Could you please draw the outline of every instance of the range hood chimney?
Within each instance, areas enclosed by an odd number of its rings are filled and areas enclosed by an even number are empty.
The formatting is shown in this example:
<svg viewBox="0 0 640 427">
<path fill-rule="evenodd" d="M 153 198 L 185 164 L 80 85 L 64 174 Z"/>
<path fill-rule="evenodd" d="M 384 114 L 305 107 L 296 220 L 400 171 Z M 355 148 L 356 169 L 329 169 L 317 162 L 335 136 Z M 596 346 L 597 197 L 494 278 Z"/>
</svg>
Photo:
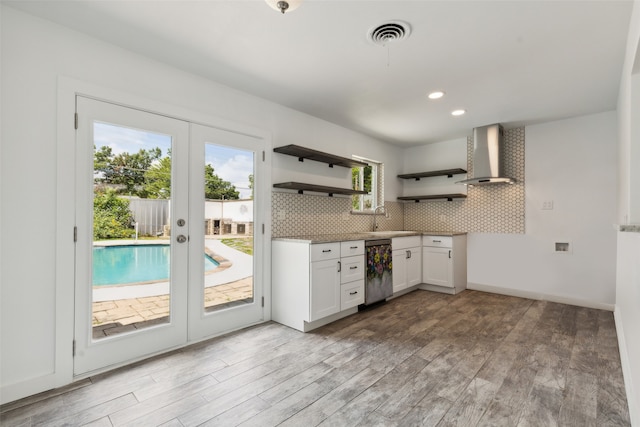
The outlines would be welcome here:
<svg viewBox="0 0 640 427">
<path fill-rule="evenodd" d="M 456 183 L 470 186 L 503 183 L 510 184 L 514 184 L 515 180 L 504 175 L 502 164 L 502 153 L 504 146 L 504 132 L 503 127 L 499 124 L 494 124 L 473 129 L 474 140 L 473 155 L 472 161 L 473 177 Z"/>
</svg>

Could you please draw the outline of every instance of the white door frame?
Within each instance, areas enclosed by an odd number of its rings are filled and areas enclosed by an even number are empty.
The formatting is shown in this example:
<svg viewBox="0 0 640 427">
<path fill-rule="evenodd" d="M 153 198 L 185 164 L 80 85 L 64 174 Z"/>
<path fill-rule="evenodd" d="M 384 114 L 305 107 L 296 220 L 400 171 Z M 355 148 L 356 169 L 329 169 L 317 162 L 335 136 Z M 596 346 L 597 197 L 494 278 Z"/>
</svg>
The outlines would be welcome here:
<svg viewBox="0 0 640 427">
<path fill-rule="evenodd" d="M 52 368 L 52 372 L 31 382 L 20 383 L 20 387 L 10 390 L 12 394 L 24 396 L 52 388 L 63 386 L 89 375 L 73 376 L 74 298 L 75 245 L 73 240 L 75 200 L 75 177 L 72 165 L 75 163 L 75 135 L 74 120 L 76 95 L 81 95 L 183 120 L 251 136 L 263 140 L 265 155 L 265 168 L 263 176 L 264 188 L 260 198 L 263 202 L 261 209 L 264 213 L 264 229 L 262 270 L 263 276 L 265 305 L 264 320 L 271 320 L 271 253 L 270 249 L 271 233 L 271 157 L 272 145 L 270 132 L 251 126 L 220 118 L 204 112 L 192 110 L 71 78 L 60 76 L 58 80 L 57 129 L 56 187 L 58 191 L 56 197 L 56 314 L 55 335 L 55 364 Z M 263 224 L 255 224 L 256 228 L 261 228 Z"/>
</svg>

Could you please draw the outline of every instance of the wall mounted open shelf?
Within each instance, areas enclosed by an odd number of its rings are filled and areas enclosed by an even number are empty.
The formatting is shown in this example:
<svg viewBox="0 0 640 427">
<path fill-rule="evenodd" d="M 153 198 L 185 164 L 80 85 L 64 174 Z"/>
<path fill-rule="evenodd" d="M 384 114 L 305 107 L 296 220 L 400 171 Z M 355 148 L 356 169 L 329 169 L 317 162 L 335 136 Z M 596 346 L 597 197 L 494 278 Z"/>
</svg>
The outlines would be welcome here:
<svg viewBox="0 0 640 427">
<path fill-rule="evenodd" d="M 299 194 L 303 194 L 304 191 L 310 191 L 315 192 L 326 193 L 330 196 L 337 194 L 343 195 L 368 194 L 368 192 L 349 189 L 325 186 L 310 184 L 295 182 L 287 182 L 283 183 L 279 183 L 273 184 L 273 188 L 280 188 L 284 189 L 297 190 Z"/>
<path fill-rule="evenodd" d="M 465 194 L 457 193 L 455 194 L 441 194 L 433 195 L 411 196 L 406 196 L 398 197 L 397 200 L 408 201 L 412 201 L 419 202 L 422 200 L 439 200 L 446 199 L 447 201 L 451 201 L 454 199 L 464 199 L 468 196 Z"/>
<path fill-rule="evenodd" d="M 429 177 L 442 176 L 446 176 L 450 178 L 457 174 L 464 174 L 468 172 L 464 169 L 458 168 L 450 169 L 434 171 L 423 172 L 397 175 L 398 178 L 407 179 L 414 179 L 418 181 L 422 178 Z"/>
<path fill-rule="evenodd" d="M 331 167 L 335 165 L 349 168 L 356 167 L 361 167 L 368 166 L 367 163 L 344 157 L 334 155 L 296 145 L 288 145 L 274 148 L 273 151 L 279 153 L 297 157 L 301 163 L 305 159 L 326 163 Z"/>
</svg>

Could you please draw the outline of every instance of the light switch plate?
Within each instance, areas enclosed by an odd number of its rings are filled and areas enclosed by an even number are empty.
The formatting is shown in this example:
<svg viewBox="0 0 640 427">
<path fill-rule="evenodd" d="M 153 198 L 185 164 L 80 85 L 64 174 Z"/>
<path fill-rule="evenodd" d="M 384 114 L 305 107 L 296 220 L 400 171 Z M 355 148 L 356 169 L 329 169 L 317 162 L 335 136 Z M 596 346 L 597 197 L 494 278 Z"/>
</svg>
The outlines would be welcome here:
<svg viewBox="0 0 640 427">
<path fill-rule="evenodd" d="M 543 201 L 542 208 L 544 210 L 553 210 L 554 204 L 553 200 L 549 200 L 551 201 Z"/>
</svg>

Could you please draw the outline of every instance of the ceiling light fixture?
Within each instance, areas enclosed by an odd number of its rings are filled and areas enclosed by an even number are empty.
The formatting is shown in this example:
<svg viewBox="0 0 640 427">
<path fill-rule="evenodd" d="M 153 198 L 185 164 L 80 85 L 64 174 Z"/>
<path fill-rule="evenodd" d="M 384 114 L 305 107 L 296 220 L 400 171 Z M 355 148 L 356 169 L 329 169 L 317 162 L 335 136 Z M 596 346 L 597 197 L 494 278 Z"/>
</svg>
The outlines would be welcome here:
<svg viewBox="0 0 640 427">
<path fill-rule="evenodd" d="M 441 91 L 435 91 L 428 94 L 428 96 L 429 99 L 438 99 L 442 98 L 445 94 L 445 92 Z"/>
<path fill-rule="evenodd" d="M 265 0 L 267 4 L 275 10 L 279 11 L 283 14 L 286 12 L 290 12 L 296 9 L 300 4 L 302 0 Z"/>
<path fill-rule="evenodd" d="M 467 111 L 463 109 L 459 109 L 451 112 L 451 115 L 456 116 L 460 116 L 465 114 L 466 112 Z"/>
</svg>

